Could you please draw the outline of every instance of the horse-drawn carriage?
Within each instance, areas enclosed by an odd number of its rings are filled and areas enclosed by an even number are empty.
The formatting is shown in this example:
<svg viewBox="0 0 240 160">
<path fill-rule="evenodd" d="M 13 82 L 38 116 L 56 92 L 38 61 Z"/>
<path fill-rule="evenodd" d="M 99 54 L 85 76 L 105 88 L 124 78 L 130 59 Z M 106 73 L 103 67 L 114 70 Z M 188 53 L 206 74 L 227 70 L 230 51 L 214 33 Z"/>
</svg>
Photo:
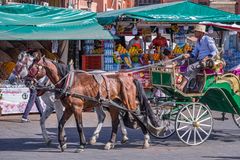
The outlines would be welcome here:
<svg viewBox="0 0 240 160">
<path fill-rule="evenodd" d="M 197 145 L 203 143 L 208 138 L 211 133 L 213 125 L 213 120 L 211 110 L 229 113 L 233 115 L 234 122 L 239 126 L 240 120 L 239 116 L 240 114 L 240 80 L 236 75 L 229 73 L 226 74 L 218 73 L 212 70 L 205 69 L 197 75 L 196 79 L 192 88 L 184 91 L 178 88 L 178 83 L 181 83 L 181 77 L 182 67 L 177 67 L 171 66 L 169 67 L 160 65 L 150 68 L 152 85 L 166 94 L 166 96 L 162 97 L 154 98 L 153 106 L 156 114 L 161 118 L 162 123 L 166 126 L 166 130 L 164 134 L 159 136 L 159 138 L 167 138 L 176 132 L 181 141 L 188 145 Z"/>
<path fill-rule="evenodd" d="M 23 53 L 15 70 L 18 75 L 27 75 L 22 71 L 26 70 L 29 78 L 35 81 L 47 75 L 54 85 L 54 87 L 40 88 L 54 91 L 60 97 L 65 107 L 64 113 L 59 123 L 58 136 L 61 150 L 63 151 L 66 143 L 63 134 L 63 127 L 66 122 L 73 113 L 75 117 L 80 138 L 80 150 L 87 143 L 83 132 L 82 119 L 82 111 L 88 106 L 88 102 L 93 102 L 97 107 L 104 106 L 108 106 L 112 120 L 112 132 L 111 137 L 104 149 L 110 149 L 114 147 L 119 121 L 118 116 L 122 114 L 120 110 L 131 113 L 138 122 L 144 134 L 144 149 L 149 147 L 149 133 L 158 138 L 165 138 L 170 136 L 176 132 L 181 141 L 189 145 L 197 145 L 203 143 L 209 136 L 212 130 L 213 120 L 211 110 L 232 113 L 235 121 L 239 126 L 239 118 L 234 115 L 240 115 L 240 85 L 239 78 L 233 74 L 227 74 L 207 73 L 205 69 L 201 74 L 197 75 L 194 87 L 198 88 L 187 92 L 180 90 L 177 86 L 180 81 L 181 69 L 178 67 L 163 65 L 155 65 L 151 66 L 151 75 L 152 85 L 162 90 L 167 96 L 150 99 L 153 108 L 149 107 L 148 100 L 139 81 L 134 80 L 133 77 L 123 73 L 102 75 L 97 76 L 83 71 L 72 71 L 68 72 L 65 65 L 59 64 L 40 56 L 34 58 L 31 55 Z M 152 117 L 151 108 L 156 116 Z"/>
</svg>

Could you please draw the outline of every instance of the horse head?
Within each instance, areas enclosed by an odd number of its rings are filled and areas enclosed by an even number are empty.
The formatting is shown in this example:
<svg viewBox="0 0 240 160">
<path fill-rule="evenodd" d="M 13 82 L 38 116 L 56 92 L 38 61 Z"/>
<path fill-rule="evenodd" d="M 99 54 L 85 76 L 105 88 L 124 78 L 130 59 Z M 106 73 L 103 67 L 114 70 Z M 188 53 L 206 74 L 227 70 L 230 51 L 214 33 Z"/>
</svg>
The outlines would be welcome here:
<svg viewBox="0 0 240 160">
<path fill-rule="evenodd" d="M 29 54 L 28 53 L 24 51 L 25 52 L 21 52 L 18 56 L 18 59 L 15 67 L 13 71 L 10 75 L 8 79 L 10 82 L 11 83 L 15 82 L 18 79 L 24 79 L 28 74 L 28 69 L 32 64 L 34 60 L 34 57 Z"/>
<path fill-rule="evenodd" d="M 63 84 L 61 83 L 60 83 L 63 77 L 65 77 L 68 73 L 68 69 L 66 65 L 64 64 L 58 63 L 51 60 L 43 56 L 35 59 L 33 63 L 30 67 L 29 66 L 28 72 L 29 70 L 28 77 L 36 81 L 37 80 L 41 79 L 42 77 L 46 76 L 50 79 L 52 83 L 60 87 Z"/>
</svg>

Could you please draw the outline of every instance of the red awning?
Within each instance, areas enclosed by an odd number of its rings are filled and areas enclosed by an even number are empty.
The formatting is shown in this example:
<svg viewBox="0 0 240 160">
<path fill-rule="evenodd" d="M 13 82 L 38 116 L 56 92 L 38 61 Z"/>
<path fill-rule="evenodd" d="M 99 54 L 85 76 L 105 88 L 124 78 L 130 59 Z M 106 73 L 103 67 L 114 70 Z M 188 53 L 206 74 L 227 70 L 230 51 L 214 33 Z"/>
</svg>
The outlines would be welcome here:
<svg viewBox="0 0 240 160">
<path fill-rule="evenodd" d="M 220 28 L 224 29 L 229 30 L 240 32 L 240 25 L 234 24 L 225 24 L 219 23 L 205 22 L 201 22 L 200 24 L 211 26 Z"/>
</svg>

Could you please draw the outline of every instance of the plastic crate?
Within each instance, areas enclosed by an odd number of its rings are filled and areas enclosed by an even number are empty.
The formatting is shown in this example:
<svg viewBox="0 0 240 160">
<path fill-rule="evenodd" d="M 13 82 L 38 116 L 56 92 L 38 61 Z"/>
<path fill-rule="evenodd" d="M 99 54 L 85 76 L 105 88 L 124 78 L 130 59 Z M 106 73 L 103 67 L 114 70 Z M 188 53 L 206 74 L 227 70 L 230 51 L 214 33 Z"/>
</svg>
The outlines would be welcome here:
<svg viewBox="0 0 240 160">
<path fill-rule="evenodd" d="M 82 70 L 103 70 L 103 55 L 82 55 Z"/>
</svg>

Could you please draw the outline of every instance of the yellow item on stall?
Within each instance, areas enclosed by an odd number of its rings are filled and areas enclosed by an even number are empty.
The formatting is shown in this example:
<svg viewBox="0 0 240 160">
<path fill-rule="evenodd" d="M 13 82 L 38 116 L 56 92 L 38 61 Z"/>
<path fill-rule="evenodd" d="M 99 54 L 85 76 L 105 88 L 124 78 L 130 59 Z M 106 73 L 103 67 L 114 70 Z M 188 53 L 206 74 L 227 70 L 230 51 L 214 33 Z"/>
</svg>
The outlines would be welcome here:
<svg viewBox="0 0 240 160">
<path fill-rule="evenodd" d="M 154 53 L 153 56 L 153 60 L 155 61 L 159 61 L 161 57 L 162 56 L 158 53 Z"/>
<path fill-rule="evenodd" d="M 124 57 L 124 61 L 130 69 L 131 67 L 132 69 L 132 64 L 130 58 L 126 56 Z"/>
<path fill-rule="evenodd" d="M 3 80 L 7 79 L 12 72 L 16 65 L 14 62 L 2 62 L 4 63 L 0 63 L 0 69 L 1 67 L 0 74 L 0 79 L 4 79 Z"/>
</svg>

